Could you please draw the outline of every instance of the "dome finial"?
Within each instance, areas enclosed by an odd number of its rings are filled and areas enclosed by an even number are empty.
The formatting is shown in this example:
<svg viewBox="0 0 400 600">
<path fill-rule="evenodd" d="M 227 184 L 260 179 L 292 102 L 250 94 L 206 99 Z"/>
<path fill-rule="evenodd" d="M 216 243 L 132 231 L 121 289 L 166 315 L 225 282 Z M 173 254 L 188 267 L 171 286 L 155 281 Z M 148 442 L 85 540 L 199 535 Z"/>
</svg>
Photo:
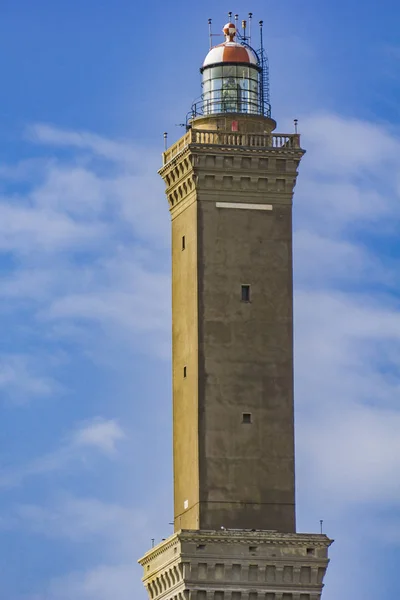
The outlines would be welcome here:
<svg viewBox="0 0 400 600">
<path fill-rule="evenodd" d="M 226 41 L 229 42 L 233 42 L 237 32 L 237 29 L 234 23 L 230 22 L 224 26 L 223 31 L 226 37 Z"/>
</svg>

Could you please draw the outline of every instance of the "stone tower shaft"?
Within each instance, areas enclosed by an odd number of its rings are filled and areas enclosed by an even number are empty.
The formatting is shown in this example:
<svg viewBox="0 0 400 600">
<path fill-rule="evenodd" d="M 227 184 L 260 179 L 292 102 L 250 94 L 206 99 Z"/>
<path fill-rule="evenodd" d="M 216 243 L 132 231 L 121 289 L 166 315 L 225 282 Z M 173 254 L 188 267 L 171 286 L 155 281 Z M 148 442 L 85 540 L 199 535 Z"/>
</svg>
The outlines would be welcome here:
<svg viewBox="0 0 400 600">
<path fill-rule="evenodd" d="M 160 172 L 166 184 L 172 224 L 174 484 L 174 530 L 256 529 L 295 532 L 295 489 L 293 399 L 293 294 L 292 271 L 292 199 L 299 163 L 303 154 L 298 134 L 274 134 L 275 121 L 259 115 L 223 114 L 194 119 L 188 132 L 164 153 L 164 164 Z"/>
</svg>

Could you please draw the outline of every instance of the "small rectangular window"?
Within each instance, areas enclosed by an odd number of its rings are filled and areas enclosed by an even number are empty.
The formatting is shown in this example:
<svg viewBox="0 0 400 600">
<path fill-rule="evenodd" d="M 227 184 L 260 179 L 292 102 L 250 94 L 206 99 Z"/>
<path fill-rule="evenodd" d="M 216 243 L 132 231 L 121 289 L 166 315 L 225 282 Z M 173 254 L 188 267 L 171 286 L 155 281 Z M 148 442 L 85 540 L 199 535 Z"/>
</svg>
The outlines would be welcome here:
<svg viewBox="0 0 400 600">
<path fill-rule="evenodd" d="M 185 236 L 182 236 L 182 250 L 185 250 Z"/>
<path fill-rule="evenodd" d="M 251 413 L 243 413 L 242 416 L 242 423 L 251 424 L 252 422 L 252 417 Z"/>
<path fill-rule="evenodd" d="M 241 301 L 244 302 L 250 302 L 250 285 L 242 285 L 241 288 Z"/>
<path fill-rule="evenodd" d="M 184 378 L 186 378 L 187 374 L 187 368 L 185 365 L 183 371 Z"/>
</svg>

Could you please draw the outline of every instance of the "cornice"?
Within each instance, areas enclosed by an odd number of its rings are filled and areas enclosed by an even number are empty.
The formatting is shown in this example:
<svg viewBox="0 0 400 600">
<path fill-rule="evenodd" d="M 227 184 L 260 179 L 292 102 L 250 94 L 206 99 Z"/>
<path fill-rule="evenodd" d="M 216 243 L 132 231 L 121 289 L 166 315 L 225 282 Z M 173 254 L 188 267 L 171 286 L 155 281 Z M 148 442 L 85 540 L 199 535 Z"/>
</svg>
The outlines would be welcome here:
<svg viewBox="0 0 400 600">
<path fill-rule="evenodd" d="M 178 544 L 179 540 L 178 534 L 175 534 L 166 540 L 162 542 L 147 552 L 142 558 L 137 561 L 143 566 L 147 564 L 151 560 L 153 560 Z"/>
<path fill-rule="evenodd" d="M 291 156 L 295 156 L 300 158 L 307 152 L 304 150 L 299 148 L 269 147 L 239 146 L 208 144 L 190 144 L 187 148 L 193 153 L 198 153 L 219 154 L 223 155 L 227 153 L 238 154 L 240 153 L 249 154 L 265 155 L 266 157 L 278 155 Z"/>
<path fill-rule="evenodd" d="M 286 544 L 290 543 L 296 545 L 310 545 L 310 542 L 316 545 L 327 547 L 334 541 L 323 534 L 285 533 L 281 533 L 274 531 L 229 530 L 215 531 L 210 531 L 182 530 L 176 533 L 180 540 L 204 541 L 225 543 L 235 541 L 245 543 L 253 542 L 273 544 Z"/>
</svg>

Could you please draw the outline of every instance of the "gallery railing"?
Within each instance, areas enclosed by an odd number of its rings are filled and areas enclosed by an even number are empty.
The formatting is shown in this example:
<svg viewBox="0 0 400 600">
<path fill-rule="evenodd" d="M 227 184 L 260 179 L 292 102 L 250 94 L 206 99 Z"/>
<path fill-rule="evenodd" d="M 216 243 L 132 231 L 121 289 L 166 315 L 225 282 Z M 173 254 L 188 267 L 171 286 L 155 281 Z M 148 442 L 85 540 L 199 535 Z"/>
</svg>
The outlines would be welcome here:
<svg viewBox="0 0 400 600">
<path fill-rule="evenodd" d="M 266 148 L 300 149 L 300 134 L 263 134 L 232 132 L 224 132 L 213 130 L 190 129 L 184 136 L 163 153 L 163 164 L 166 164 L 175 157 L 190 144 L 207 145 L 232 146 Z"/>
</svg>

